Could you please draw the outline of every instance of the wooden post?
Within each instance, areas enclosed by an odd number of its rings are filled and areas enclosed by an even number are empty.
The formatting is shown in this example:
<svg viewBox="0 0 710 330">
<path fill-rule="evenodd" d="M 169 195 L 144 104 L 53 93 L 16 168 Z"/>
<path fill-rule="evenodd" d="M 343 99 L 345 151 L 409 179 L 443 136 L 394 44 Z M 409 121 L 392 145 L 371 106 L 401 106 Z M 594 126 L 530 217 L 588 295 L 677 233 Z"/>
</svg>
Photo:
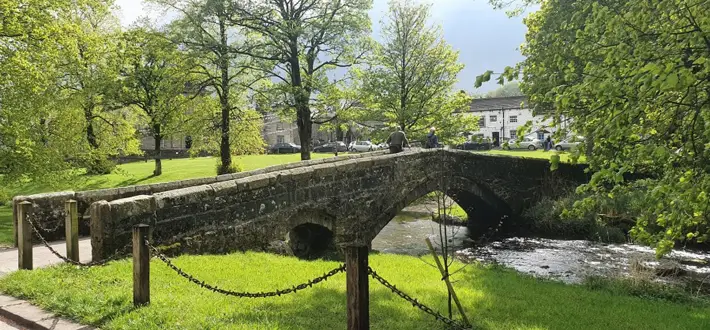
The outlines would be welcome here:
<svg viewBox="0 0 710 330">
<path fill-rule="evenodd" d="M 74 261 L 79 262 L 78 233 L 78 213 L 77 202 L 74 200 L 69 200 L 65 202 L 65 210 L 66 214 L 65 223 L 65 236 L 66 244 L 67 258 Z"/>
<path fill-rule="evenodd" d="M 455 292 L 448 276 L 431 242 L 428 236 L 425 240 L 427 245 L 430 250 L 446 284 L 449 292 L 450 292 L 453 299 L 461 315 L 463 320 L 466 325 L 470 325 L 466 315 L 465 314 L 462 306 Z"/>
<path fill-rule="evenodd" d="M 149 304 L 150 300 L 150 288 L 149 284 L 150 274 L 150 255 L 146 240 L 148 239 L 149 229 L 148 225 L 141 224 L 133 226 L 133 298 L 134 306 L 140 306 Z"/>
<path fill-rule="evenodd" d="M 18 204 L 18 241 L 18 269 L 22 269 L 29 270 L 33 269 L 32 230 L 29 220 L 29 215 L 32 211 L 32 203 L 25 201 Z"/>
<path fill-rule="evenodd" d="M 369 289 L 368 266 L 368 246 L 362 247 L 346 247 L 345 251 L 346 255 L 347 311 L 348 330 L 364 330 L 369 329 Z"/>
</svg>

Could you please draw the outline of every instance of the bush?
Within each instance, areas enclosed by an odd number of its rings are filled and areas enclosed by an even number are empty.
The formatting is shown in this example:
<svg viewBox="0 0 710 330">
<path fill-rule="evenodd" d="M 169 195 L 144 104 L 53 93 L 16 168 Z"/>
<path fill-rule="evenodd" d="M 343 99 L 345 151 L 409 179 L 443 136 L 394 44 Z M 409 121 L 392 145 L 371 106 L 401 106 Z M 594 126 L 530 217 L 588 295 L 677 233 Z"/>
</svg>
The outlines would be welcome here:
<svg viewBox="0 0 710 330">
<path fill-rule="evenodd" d="M 216 165 L 216 169 L 217 175 L 231 174 L 234 173 L 242 172 L 243 170 L 243 166 L 239 163 L 232 163 L 230 166 L 226 167 L 222 166 L 221 161 L 217 161 L 219 162 Z"/>
<path fill-rule="evenodd" d="M 116 168 L 116 163 L 108 159 L 104 158 L 94 158 L 89 160 L 86 166 L 86 173 L 89 175 L 103 175 L 112 173 Z"/>
</svg>

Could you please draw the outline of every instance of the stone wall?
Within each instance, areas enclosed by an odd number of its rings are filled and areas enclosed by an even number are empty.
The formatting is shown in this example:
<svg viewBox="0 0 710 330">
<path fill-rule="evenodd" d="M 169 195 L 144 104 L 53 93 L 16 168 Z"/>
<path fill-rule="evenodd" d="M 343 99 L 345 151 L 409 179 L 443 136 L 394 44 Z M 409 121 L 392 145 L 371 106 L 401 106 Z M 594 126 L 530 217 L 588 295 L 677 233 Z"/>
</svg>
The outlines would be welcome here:
<svg viewBox="0 0 710 330">
<path fill-rule="evenodd" d="M 39 224 L 41 233 L 48 241 L 64 239 L 64 220 L 65 216 L 64 205 L 67 200 L 73 199 L 78 202 L 78 209 L 80 216 L 80 235 L 85 236 L 89 235 L 89 206 L 98 201 L 111 201 L 141 195 L 151 195 L 156 193 L 226 181 L 277 171 L 334 162 L 342 160 L 369 157 L 384 153 L 383 151 L 370 153 L 350 155 L 278 165 L 252 171 L 212 177 L 191 179 L 171 182 L 131 186 L 126 187 L 75 192 L 69 191 L 13 197 L 13 225 L 14 235 L 16 239 L 16 226 L 17 220 L 16 205 L 21 202 L 28 201 L 33 203 L 33 211 L 30 215 L 35 222 Z"/>
<path fill-rule="evenodd" d="M 171 245 L 183 252 L 220 253 L 246 249 L 266 249 L 273 241 L 286 240 L 290 230 L 303 223 L 322 224 L 333 232 L 338 245 L 366 246 L 399 211 L 413 201 L 434 190 L 444 190 L 471 215 L 482 230 L 496 223 L 500 216 L 513 216 L 542 196 L 556 194 L 555 187 L 562 183 L 582 182 L 586 177 L 582 167 L 562 164 L 556 172 L 549 172 L 549 161 L 543 160 L 490 156 L 460 151 L 423 150 L 350 159 L 292 168 L 282 168 L 233 179 L 166 191 L 137 195 L 108 202 L 101 201 L 91 204 L 91 233 L 94 258 L 105 258 L 130 243 L 132 226 L 141 223 L 151 225 L 151 238 L 159 244 Z"/>
</svg>

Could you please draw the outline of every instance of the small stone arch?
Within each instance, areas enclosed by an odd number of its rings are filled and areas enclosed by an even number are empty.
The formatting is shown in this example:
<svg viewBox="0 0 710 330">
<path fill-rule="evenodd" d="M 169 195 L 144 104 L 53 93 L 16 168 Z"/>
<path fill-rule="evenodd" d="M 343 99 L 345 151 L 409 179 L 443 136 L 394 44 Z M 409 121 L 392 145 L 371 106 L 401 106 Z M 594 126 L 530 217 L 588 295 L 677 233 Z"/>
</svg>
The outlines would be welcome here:
<svg viewBox="0 0 710 330">
<path fill-rule="evenodd" d="M 306 209 L 298 212 L 294 215 L 290 217 L 288 223 L 290 228 L 286 235 L 286 241 L 294 256 L 304 259 L 315 259 L 320 258 L 335 250 L 336 218 L 325 211 L 313 209 Z"/>
<path fill-rule="evenodd" d="M 497 225 L 501 218 L 511 212 L 508 204 L 487 187 L 471 179 L 460 176 L 449 176 L 446 181 L 438 178 L 428 178 L 419 184 L 402 198 L 395 202 L 377 217 L 369 237 L 370 240 L 374 239 L 381 230 L 403 209 L 416 200 L 434 191 L 442 191 L 464 209 L 469 216 L 468 227 L 472 236 L 479 236 L 483 234 L 493 225 Z"/>
</svg>

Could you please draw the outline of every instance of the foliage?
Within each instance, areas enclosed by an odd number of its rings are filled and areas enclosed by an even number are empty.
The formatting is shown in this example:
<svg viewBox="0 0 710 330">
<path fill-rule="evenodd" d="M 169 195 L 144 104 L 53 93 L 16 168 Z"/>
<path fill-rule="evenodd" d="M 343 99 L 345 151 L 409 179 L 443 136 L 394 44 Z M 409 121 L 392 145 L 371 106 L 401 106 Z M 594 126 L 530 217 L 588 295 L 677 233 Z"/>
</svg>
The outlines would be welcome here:
<svg viewBox="0 0 710 330">
<path fill-rule="evenodd" d="M 73 132 L 71 115 L 65 115 L 66 104 L 55 96 L 60 95 L 58 87 L 62 74 L 62 59 L 76 50 L 76 36 L 81 29 L 74 16 L 74 12 L 100 8 L 104 5 L 101 1 L 33 0 L 7 0 L 0 3 L 2 22 L 0 26 L 0 69 L 0 110 L 0 178 L 4 183 L 17 181 L 29 176 L 49 182 L 55 182 L 63 179 L 57 172 L 71 167 L 74 163 L 65 161 L 81 153 Z"/>
<path fill-rule="evenodd" d="M 710 239 L 710 222 L 707 197 L 710 186 L 709 160 L 710 152 L 710 94 L 708 52 L 710 48 L 705 33 L 710 27 L 707 14 L 710 4 L 696 0 L 612 1 L 544 1 L 540 10 L 525 19 L 528 26 L 527 44 L 523 48 L 523 90 L 538 110 L 553 109 L 553 118 L 570 117 L 572 121 L 570 128 L 587 136 L 587 148 L 593 148 L 593 157 L 588 161 L 595 173 L 591 183 L 581 187 L 579 191 L 590 195 L 576 205 L 583 210 L 638 189 L 647 192 L 640 198 L 636 226 L 631 232 L 637 240 L 655 245 L 659 254 L 667 253 L 677 242 L 703 243 Z M 625 173 L 649 173 L 653 178 L 632 183 L 623 180 Z"/>
<path fill-rule="evenodd" d="M 190 121 L 186 122 L 182 131 L 193 139 L 190 154 L 194 156 L 206 154 L 215 155 L 220 155 L 220 161 L 223 167 L 225 162 L 221 159 L 222 132 L 219 128 L 221 124 L 220 114 L 221 110 L 219 100 L 211 97 L 197 98 L 192 103 Z M 264 152 L 266 145 L 262 137 L 263 117 L 256 110 L 244 109 L 239 111 L 239 116 L 229 121 L 230 128 L 229 133 L 230 148 L 228 154 L 237 155 L 260 154 Z"/>
<path fill-rule="evenodd" d="M 465 93 L 452 91 L 457 79 L 457 75 L 464 67 L 458 61 L 458 53 L 444 41 L 441 26 L 427 26 L 427 21 L 430 16 L 430 5 L 415 3 L 411 1 L 391 1 L 388 17 L 382 24 L 383 44 L 375 46 L 375 53 L 370 67 L 362 73 L 363 84 L 362 89 L 367 105 L 362 114 L 363 118 L 382 121 L 392 128 L 399 126 L 410 135 L 410 140 L 423 140 L 430 127 L 436 127 L 441 144 L 461 142 L 464 138 L 460 133 L 477 130 L 477 118 L 467 115 L 454 114 L 469 106 L 471 98 Z"/>
<path fill-rule="evenodd" d="M 213 112 L 215 128 L 220 132 L 219 137 L 218 148 L 223 168 L 230 168 L 231 152 L 245 141 L 234 141 L 233 129 L 247 131 L 252 128 L 249 123 L 254 116 L 247 108 L 247 92 L 253 89 L 261 79 L 260 71 L 252 69 L 261 66 L 253 59 L 243 55 L 243 40 L 249 37 L 243 29 L 233 24 L 233 14 L 230 0 L 151 0 L 163 7 L 178 13 L 179 17 L 170 23 L 169 31 L 170 37 L 177 44 L 184 45 L 184 51 L 198 62 L 193 69 L 197 83 L 216 95 L 219 101 L 218 111 Z M 231 123 L 235 119 L 241 123 L 246 123 L 249 127 L 236 127 Z M 193 135 L 193 138 L 202 139 L 201 135 Z M 212 140 L 211 136 L 205 138 Z"/>
<path fill-rule="evenodd" d="M 509 97 L 514 96 L 522 96 L 524 95 L 520 89 L 518 81 L 512 81 L 514 82 L 509 82 L 501 86 L 495 90 L 489 92 L 485 94 L 485 98 Z"/>
<path fill-rule="evenodd" d="M 216 171 L 217 175 L 231 174 L 234 173 L 242 172 L 243 168 L 241 164 L 237 163 L 232 163 L 228 166 L 230 167 L 225 168 L 221 161 L 217 163 L 215 167 L 216 167 Z"/>
<path fill-rule="evenodd" d="M 125 66 L 122 71 L 122 87 L 119 98 L 123 104 L 137 107 L 145 115 L 149 133 L 154 137 L 155 143 L 156 158 L 154 175 L 158 176 L 162 174 L 160 155 L 160 147 L 163 137 L 173 134 L 183 127 L 185 122 L 190 119 L 191 103 L 203 93 L 201 86 L 192 84 L 194 79 L 190 71 L 194 63 L 179 52 L 177 47 L 161 33 L 149 27 L 136 27 L 125 34 L 125 47 L 123 55 L 125 59 Z"/>
<path fill-rule="evenodd" d="M 340 274 L 300 293 L 266 299 L 240 299 L 237 305 L 234 298 L 211 293 L 179 277 L 158 260 L 154 258 L 151 262 L 151 305 L 137 309 L 132 306 L 132 266 L 129 260 L 113 262 L 106 266 L 87 269 L 63 265 L 51 268 L 16 272 L 2 278 L 0 288 L 5 293 L 25 298 L 42 307 L 85 323 L 99 326 L 103 329 L 141 328 L 146 329 L 182 328 L 193 329 L 338 329 L 346 327 L 346 275 Z M 506 269 L 472 266 L 455 275 L 457 294 L 465 309 L 476 312 L 473 321 L 476 328 L 497 329 L 698 329 L 707 329 L 709 305 L 672 303 L 667 301 L 643 299 L 622 294 L 539 280 Z M 305 261 L 263 253 L 246 252 L 219 256 L 182 256 L 175 259 L 176 265 L 206 281 L 227 289 L 257 291 L 288 287 L 339 266 L 338 261 Z M 378 254 L 370 256 L 369 265 L 385 278 L 426 304 L 440 311 L 446 310 L 446 289 L 436 268 L 425 266 L 422 260 L 432 264 L 432 258 Z M 375 282 L 370 283 L 370 320 L 373 329 L 444 329 L 443 325 Z"/>
<path fill-rule="evenodd" d="M 245 29 L 249 35 L 243 47 L 233 51 L 268 62 L 261 63 L 258 69 L 276 82 L 271 95 L 272 105 L 296 114 L 299 136 L 302 145 L 301 156 L 303 160 L 311 159 L 310 153 L 312 134 L 312 98 L 330 84 L 327 77 L 329 71 L 338 67 L 349 67 L 359 62 L 364 53 L 368 50 L 370 26 L 370 21 L 367 12 L 371 7 L 372 0 L 310 0 L 294 2 L 287 0 L 262 1 L 258 0 L 236 1 L 230 8 L 234 14 L 233 24 Z"/>
<path fill-rule="evenodd" d="M 111 13 L 110 1 L 103 5 L 77 9 L 71 13 L 71 18 L 78 26 L 76 34 L 70 37 L 75 40 L 75 46 L 63 50 L 60 62 L 61 76 L 57 80 L 58 95 L 66 111 L 77 111 L 82 119 L 76 122 L 84 124 L 77 127 L 82 129 L 76 133 L 86 135 L 83 141 L 79 165 L 87 167 L 88 173 L 99 174 L 109 172 L 111 167 L 106 157 L 139 153 L 139 142 L 135 135 L 135 116 L 115 102 L 115 82 L 121 68 L 118 50 L 120 35 L 120 27 L 117 18 Z"/>
</svg>

